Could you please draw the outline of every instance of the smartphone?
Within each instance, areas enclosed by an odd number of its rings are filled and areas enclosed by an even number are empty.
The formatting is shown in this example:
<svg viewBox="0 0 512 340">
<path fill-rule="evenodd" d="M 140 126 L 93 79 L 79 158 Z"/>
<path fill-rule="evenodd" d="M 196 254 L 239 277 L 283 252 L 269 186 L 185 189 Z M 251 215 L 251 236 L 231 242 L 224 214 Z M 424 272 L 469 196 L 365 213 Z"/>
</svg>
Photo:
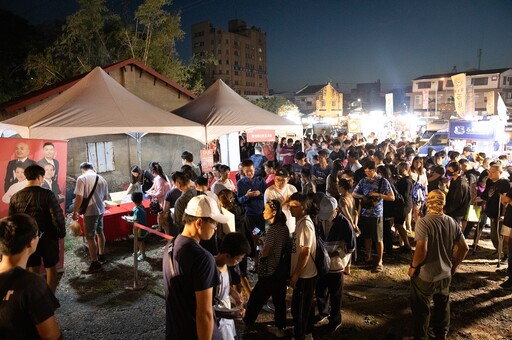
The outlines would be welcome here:
<svg viewBox="0 0 512 340">
<path fill-rule="evenodd" d="M 254 234 L 260 236 L 264 235 L 263 234 L 263 233 L 258 227 L 254 227 L 252 231 L 253 233 Z"/>
</svg>

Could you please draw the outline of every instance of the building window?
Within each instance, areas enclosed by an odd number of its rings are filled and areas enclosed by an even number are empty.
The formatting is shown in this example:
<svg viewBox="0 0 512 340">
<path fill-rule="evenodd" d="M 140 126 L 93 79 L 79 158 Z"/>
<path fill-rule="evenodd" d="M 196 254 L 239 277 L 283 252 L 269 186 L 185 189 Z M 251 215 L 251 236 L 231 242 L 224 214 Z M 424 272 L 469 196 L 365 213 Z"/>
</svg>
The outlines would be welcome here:
<svg viewBox="0 0 512 340">
<path fill-rule="evenodd" d="M 431 84 L 430 80 L 429 82 L 418 82 L 418 89 L 430 89 L 432 84 Z"/>
<path fill-rule="evenodd" d="M 200 37 L 204 36 L 204 32 L 202 31 L 200 32 L 198 32 L 194 33 L 194 37 Z"/>
<path fill-rule="evenodd" d="M 112 142 L 97 142 L 95 143 L 86 143 L 87 153 L 87 161 L 93 164 L 94 167 L 98 173 L 101 173 L 115 170 L 113 144 Z"/>
<path fill-rule="evenodd" d="M 503 77 L 503 85 L 506 85 L 507 79 L 507 77 Z"/>
<path fill-rule="evenodd" d="M 415 106 L 419 106 L 422 105 L 422 95 L 415 95 Z"/>
<path fill-rule="evenodd" d="M 471 80 L 471 84 L 477 86 L 484 86 L 488 84 L 488 77 L 482 77 L 478 78 L 472 78 Z"/>
<path fill-rule="evenodd" d="M 229 60 L 226 60 L 225 63 L 227 65 L 229 65 Z"/>
<path fill-rule="evenodd" d="M 453 82 L 450 78 L 450 80 L 447 80 L 446 83 L 446 87 L 453 87 Z"/>
</svg>

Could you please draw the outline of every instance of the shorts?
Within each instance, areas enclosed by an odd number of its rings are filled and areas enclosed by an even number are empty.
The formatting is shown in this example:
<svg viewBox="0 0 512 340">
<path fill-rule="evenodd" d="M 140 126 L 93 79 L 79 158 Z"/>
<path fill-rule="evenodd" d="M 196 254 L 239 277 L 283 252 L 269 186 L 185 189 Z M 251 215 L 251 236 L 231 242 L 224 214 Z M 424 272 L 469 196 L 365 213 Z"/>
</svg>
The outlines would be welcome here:
<svg viewBox="0 0 512 340">
<path fill-rule="evenodd" d="M 358 224 L 364 239 L 372 239 L 373 242 L 383 242 L 383 217 L 372 217 L 360 216 Z"/>
<path fill-rule="evenodd" d="M 104 233 L 103 232 L 103 214 L 99 214 L 101 215 L 84 216 L 84 226 L 85 234 L 86 238 L 94 238 L 96 234 Z"/>
<path fill-rule="evenodd" d="M 39 240 L 36 250 L 29 258 L 27 262 L 27 267 L 39 267 L 41 264 L 41 258 L 45 268 L 50 268 L 55 266 L 59 261 L 59 239 L 54 239 L 48 238 L 44 235 Z"/>
<path fill-rule="evenodd" d="M 137 228 L 137 236 L 139 241 L 141 241 L 145 239 L 148 234 L 148 231 L 144 230 L 140 228 Z"/>
<path fill-rule="evenodd" d="M 512 228 L 504 225 L 502 225 L 501 228 L 501 235 L 509 237 L 512 235 Z"/>
</svg>

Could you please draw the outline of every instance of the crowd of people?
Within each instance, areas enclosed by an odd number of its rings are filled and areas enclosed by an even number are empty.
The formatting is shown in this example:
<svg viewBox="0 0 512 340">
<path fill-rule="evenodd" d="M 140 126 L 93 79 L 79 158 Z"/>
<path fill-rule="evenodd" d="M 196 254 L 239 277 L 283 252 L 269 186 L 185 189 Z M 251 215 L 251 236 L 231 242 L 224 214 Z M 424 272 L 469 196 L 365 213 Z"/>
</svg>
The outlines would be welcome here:
<svg viewBox="0 0 512 340">
<path fill-rule="evenodd" d="M 473 230 L 472 252 L 477 252 L 482 230 L 488 225 L 499 262 L 508 258 L 507 280 L 500 285 L 505 289 L 512 288 L 512 244 L 509 240 L 512 226 L 512 191 L 508 176 L 507 157 L 492 159 L 467 147 L 460 151 L 430 153 L 426 158 L 417 155 L 417 144 L 403 139 L 399 142 L 388 140 L 367 142 L 364 138 L 350 137 L 345 133 L 309 136 L 302 141 L 285 138 L 270 147 L 240 139 L 241 162 L 235 180 L 228 165 L 217 163 L 210 172 L 204 172 L 188 151 L 183 152 L 181 169 L 167 176 L 158 162 L 151 162 L 146 170 L 133 166 L 128 192 L 135 203 L 134 216 L 139 223 L 145 224 L 146 216 L 141 204 L 144 195 L 153 199 L 152 212 L 158 214 L 158 228 L 175 237 L 164 249 L 163 272 L 166 303 L 166 339 L 234 339 L 236 332 L 233 319 L 242 319 L 247 329 L 253 327 L 261 310 L 266 307 L 274 310 L 274 323 L 267 331 L 279 338 L 285 337 L 287 287 L 293 289 L 291 309 L 295 339 L 311 339 L 315 327 L 335 332 L 342 323 L 341 300 L 345 276 L 350 275 L 352 261 L 376 274 L 385 271 L 384 254 L 410 256 L 411 298 L 415 338 L 426 339 L 430 327 L 437 338 L 445 338 L 449 328 L 449 288 L 451 277 L 470 249 L 465 240 Z M 34 189 L 44 184 L 45 168 L 32 164 L 24 172 L 29 185 L 12 197 L 9 217 L 0 222 L 0 249 L 5 259 L 16 258 L 9 266 L 4 259 L 0 265 L 0 288 L 10 284 L 14 267 L 33 267 L 43 262 L 49 273 L 43 295 L 30 298 L 45 299 L 48 309 L 44 318 L 31 319 L 33 332 L 42 332 L 41 322 L 53 325 L 47 331 L 58 337 L 60 332 L 52 311 L 59 306 L 54 300 L 55 242 L 41 239 L 40 233 L 53 233 L 51 240 L 61 239 L 64 218 L 54 195 L 43 195 Z M 104 201 L 108 195 L 108 185 L 89 162 L 80 164 L 82 175 L 77 179 L 72 219 L 76 220 L 82 214 L 91 263 L 83 272 L 87 274 L 98 272 L 106 261 L 103 228 Z M 145 261 L 144 232 L 139 235 L 138 261 Z M 436 315 L 429 326 L 431 298 L 434 302 Z M 45 205 L 22 205 L 26 202 L 46 201 Z M 323 268 L 319 260 L 323 253 L 327 261 Z M 48 215 L 49 222 L 43 221 L 42 210 Z M 413 244 L 409 235 L 415 235 Z"/>
</svg>

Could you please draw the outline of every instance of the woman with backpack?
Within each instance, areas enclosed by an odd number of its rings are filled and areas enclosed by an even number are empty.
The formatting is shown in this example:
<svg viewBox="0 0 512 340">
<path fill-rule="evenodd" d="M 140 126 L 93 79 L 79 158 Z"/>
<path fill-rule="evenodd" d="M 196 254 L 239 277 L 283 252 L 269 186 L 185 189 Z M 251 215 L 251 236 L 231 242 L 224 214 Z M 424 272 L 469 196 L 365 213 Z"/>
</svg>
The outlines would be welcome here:
<svg viewBox="0 0 512 340">
<path fill-rule="evenodd" d="M 413 159 L 412 164 L 410 170 L 410 176 L 413 182 L 412 196 L 413 200 L 412 217 L 412 221 L 414 224 L 418 220 L 421 215 L 425 201 L 427 193 L 428 181 L 425 167 L 424 166 L 424 159 L 416 155 Z M 412 230 L 411 224 L 411 219 L 407 219 L 407 230 Z M 418 190 L 423 190 L 423 192 L 419 194 Z"/>
<path fill-rule="evenodd" d="M 398 232 L 403 242 L 403 246 L 399 250 L 406 252 L 411 252 L 411 247 L 408 238 L 407 232 L 404 225 L 407 215 L 411 212 L 413 204 L 412 203 L 412 191 L 413 183 L 410 174 L 409 164 L 406 162 L 400 162 L 397 167 L 398 177 L 399 179 L 396 184 L 396 188 L 394 206 L 394 227 Z"/>
<path fill-rule="evenodd" d="M 244 321 L 246 325 L 254 325 L 258 315 L 267 300 L 271 296 L 275 307 L 274 316 L 275 326 L 269 326 L 268 331 L 279 338 L 285 337 L 286 315 L 286 301 L 287 281 L 290 271 L 288 255 L 290 243 L 289 231 L 286 222 L 286 217 L 278 200 L 270 200 L 265 205 L 263 213 L 265 220 L 269 222 L 269 227 L 265 235 L 259 238 L 258 242 L 262 248 L 259 261 L 258 272 L 258 280 L 252 291 L 248 301 Z"/>
</svg>

